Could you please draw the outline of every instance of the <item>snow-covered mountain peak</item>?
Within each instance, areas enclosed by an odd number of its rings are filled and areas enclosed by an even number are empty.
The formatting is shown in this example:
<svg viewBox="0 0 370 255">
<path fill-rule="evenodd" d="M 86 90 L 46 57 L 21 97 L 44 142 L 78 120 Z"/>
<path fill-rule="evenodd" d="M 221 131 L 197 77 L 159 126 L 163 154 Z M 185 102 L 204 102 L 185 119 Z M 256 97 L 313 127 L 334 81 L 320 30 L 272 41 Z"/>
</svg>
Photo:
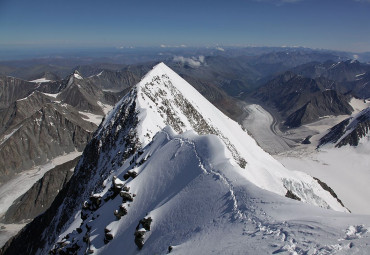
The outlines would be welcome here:
<svg viewBox="0 0 370 255">
<path fill-rule="evenodd" d="M 79 71 L 77 70 L 75 70 L 70 76 L 69 74 L 68 80 L 67 87 L 71 86 L 73 84 L 77 81 L 79 80 L 83 80 L 83 78 Z"/>
<path fill-rule="evenodd" d="M 251 137 L 235 122 L 226 116 L 209 102 L 186 81 L 164 64 L 160 63 L 153 68 L 116 106 L 107 117 L 100 127 L 96 137 L 107 137 L 113 134 L 117 135 L 124 126 L 116 124 L 124 119 L 133 123 L 135 127 L 130 127 L 129 133 L 132 138 L 129 143 L 131 148 L 127 152 L 145 146 L 151 142 L 153 137 L 165 127 L 170 125 L 178 135 L 188 130 L 192 130 L 199 134 L 212 134 L 218 136 L 229 150 L 235 165 L 241 168 L 241 174 L 248 180 L 260 187 L 284 196 L 291 196 L 306 202 L 315 204 L 322 207 L 346 211 L 328 192 L 323 190 L 318 182 L 309 176 L 298 172 L 293 172 L 286 169 L 270 155 L 261 149 Z"/>
<path fill-rule="evenodd" d="M 271 205 L 268 211 L 294 206 L 304 206 L 282 198 L 272 193 L 260 190 L 243 177 L 241 169 L 232 165 L 230 152 L 225 145 L 217 136 L 211 135 L 200 136 L 191 131 L 178 135 L 172 128 L 167 126 L 155 135 L 151 143 L 138 151 L 131 159 L 126 161 L 117 171 L 111 173 L 104 183 L 104 190 L 91 195 L 83 204 L 82 208 L 67 231 L 61 235 L 51 250 L 51 254 L 62 254 L 66 251 L 72 254 L 116 254 L 123 249 L 128 254 L 150 254 L 155 253 L 164 254 L 173 250 L 175 254 L 207 254 L 212 250 L 222 254 L 227 253 L 238 254 L 245 250 L 245 242 L 252 243 L 257 239 L 245 238 L 251 233 L 264 232 L 265 243 L 270 243 L 275 237 L 282 242 L 297 242 L 287 240 L 287 228 L 308 229 L 308 232 L 298 231 L 306 238 L 310 238 L 311 234 L 306 236 L 310 229 L 297 222 L 298 215 L 293 216 L 295 221 L 290 227 L 286 222 L 282 223 L 278 221 L 273 222 L 262 212 L 258 213 L 262 208 L 255 200 Z M 225 248 L 225 244 L 234 239 L 235 245 Z M 316 208 L 305 207 L 317 215 Z M 316 243 L 310 242 L 310 246 L 319 247 Z M 192 248 L 195 241 L 200 248 Z M 362 225 L 363 235 L 368 232 Z M 213 242 L 221 238 L 222 242 Z M 294 247 L 302 245 L 293 243 Z"/>
<path fill-rule="evenodd" d="M 50 251 L 54 254 L 72 253 L 114 254 L 124 249 L 127 254 L 136 254 L 140 248 L 143 254 L 164 253 L 171 250 L 181 250 L 183 255 L 197 243 L 196 247 L 202 247 L 203 240 L 207 245 L 204 250 L 194 249 L 189 254 L 202 254 L 216 247 L 218 253 L 242 253 L 246 250 L 245 239 L 249 246 L 256 240 L 244 238 L 262 230 L 263 239 L 269 234 L 269 243 L 279 240 L 275 247 L 270 245 L 266 250 L 276 253 L 287 245 L 297 247 L 294 238 L 288 240 L 285 227 L 300 235 L 302 225 L 297 225 L 295 221 L 302 211 L 308 216 L 306 209 L 317 214 L 336 215 L 331 211 L 307 205 L 311 204 L 340 211 L 347 211 L 333 193 L 324 183 L 305 174 L 288 170 L 271 156 L 260 148 L 256 143 L 238 124 L 227 117 L 204 98 L 188 83 L 162 63 L 153 68 L 141 81 L 129 91 L 106 117 L 87 146 L 66 188 L 62 190 L 49 210 L 29 225 L 24 233 L 37 233 L 23 238 L 30 239 L 34 236 L 44 236 L 36 245 L 34 240 L 28 241 L 34 254 L 44 254 Z M 294 220 L 287 225 L 284 219 L 275 221 L 272 216 L 276 211 L 279 216 L 288 214 Z M 312 228 L 303 227 L 311 233 L 302 235 L 317 239 Z M 320 246 L 311 239 L 305 250 Z M 235 250 L 225 250 L 224 244 L 230 241 Z M 290 215 L 290 208 L 301 208 Z M 223 243 L 218 241 L 226 236 L 228 240 Z M 306 202 L 299 203 L 283 196 Z M 306 217 L 304 225 L 311 220 Z"/>
<path fill-rule="evenodd" d="M 83 79 L 83 77 L 79 71 L 77 70 L 75 70 L 73 74 L 73 77 L 77 79 L 81 79 L 79 80 Z"/>
</svg>

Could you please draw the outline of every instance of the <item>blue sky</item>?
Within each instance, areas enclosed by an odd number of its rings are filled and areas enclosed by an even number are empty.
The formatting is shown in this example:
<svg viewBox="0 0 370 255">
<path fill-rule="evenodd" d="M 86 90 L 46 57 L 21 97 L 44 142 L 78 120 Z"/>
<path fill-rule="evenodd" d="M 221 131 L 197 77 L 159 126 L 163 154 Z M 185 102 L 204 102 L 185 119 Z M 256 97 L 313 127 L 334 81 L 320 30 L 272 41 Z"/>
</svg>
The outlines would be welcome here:
<svg viewBox="0 0 370 255">
<path fill-rule="evenodd" d="M 238 45 L 271 46 L 301 46 L 341 50 L 348 50 L 356 52 L 370 51 L 370 0 L 226 0 L 180 0 L 159 0 L 155 1 L 137 0 L 73 0 L 0 0 L 0 47 L 12 46 L 17 47 L 95 47 L 142 46 L 177 45 L 184 44 L 189 46 Z"/>
</svg>

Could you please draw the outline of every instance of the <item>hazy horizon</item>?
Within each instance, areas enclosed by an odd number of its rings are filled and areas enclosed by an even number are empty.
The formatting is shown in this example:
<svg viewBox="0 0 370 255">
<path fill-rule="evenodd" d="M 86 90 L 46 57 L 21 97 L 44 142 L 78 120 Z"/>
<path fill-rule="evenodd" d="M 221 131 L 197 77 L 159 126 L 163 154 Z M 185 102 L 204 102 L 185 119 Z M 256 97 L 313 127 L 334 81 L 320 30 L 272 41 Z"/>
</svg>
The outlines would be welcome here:
<svg viewBox="0 0 370 255">
<path fill-rule="evenodd" d="M 0 2 L 0 30 L 2 34 L 0 41 L 0 50 L 16 50 L 41 48 L 50 49 L 136 47 L 158 47 L 162 45 L 177 46 L 186 45 L 191 47 L 242 46 L 265 46 L 269 47 L 294 46 L 341 51 L 348 51 L 357 53 L 370 51 L 370 0 L 339 0 L 334 2 L 327 0 L 232 0 L 227 2 L 216 0 L 174 2 L 169 0 L 147 1 L 134 1 L 130 2 L 114 0 L 108 2 L 96 1 L 55 1 L 37 0 L 33 1 L 19 0 L 6 0 Z"/>
</svg>

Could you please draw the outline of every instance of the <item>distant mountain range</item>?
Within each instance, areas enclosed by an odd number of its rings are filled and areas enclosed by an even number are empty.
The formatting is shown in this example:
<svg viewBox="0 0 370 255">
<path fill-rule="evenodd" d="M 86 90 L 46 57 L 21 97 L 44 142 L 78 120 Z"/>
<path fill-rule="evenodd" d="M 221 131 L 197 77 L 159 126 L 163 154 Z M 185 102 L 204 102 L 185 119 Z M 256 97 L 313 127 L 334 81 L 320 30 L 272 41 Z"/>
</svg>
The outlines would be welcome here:
<svg viewBox="0 0 370 255">
<path fill-rule="evenodd" d="M 370 65 L 362 63 L 356 60 L 349 60 L 345 61 L 341 61 L 337 62 L 330 61 L 326 61 L 322 63 L 317 63 L 317 62 L 305 64 L 292 69 L 293 72 L 307 77 L 314 78 L 323 77 L 336 83 L 337 89 L 343 93 L 347 93 L 349 92 L 355 96 L 361 98 L 365 98 L 365 99 L 370 97 L 370 86 L 368 85 L 370 74 Z"/>
<path fill-rule="evenodd" d="M 38 187 L 33 188 L 21 198 L 3 215 L 2 221 L 6 223 L 18 223 L 30 220 L 47 209 L 60 189 L 66 184 L 72 174 L 71 170 L 77 162 L 75 159 L 77 151 L 81 153 L 104 116 L 108 112 L 124 93 L 124 90 L 120 92 L 112 92 L 104 90 L 104 84 L 93 81 L 94 77 L 84 78 L 79 72 L 75 71 L 62 80 L 51 80 L 59 77 L 48 73 L 31 81 L 26 81 L 12 77 L 0 77 L 0 84 L 1 91 L 0 98 L 0 162 L 0 180 L 3 184 L 20 176 L 26 171 L 33 169 L 42 169 L 56 158 L 65 158 L 64 164 L 56 166 L 45 175 Z M 24 208 L 30 206 L 27 213 L 23 213 Z M 2 205 L 6 208 L 12 204 Z"/>
<path fill-rule="evenodd" d="M 109 168 L 116 169 L 154 137 L 159 130 L 148 130 L 142 137 L 146 142 L 136 143 L 132 132 L 137 131 L 137 119 L 130 117 L 138 112 L 146 113 L 156 111 L 154 119 L 164 119 L 158 127 L 164 128 L 164 124 L 169 125 L 177 132 L 182 132 L 185 125 L 201 134 L 217 134 L 240 167 L 250 164 L 228 139 L 226 135 L 218 133 L 219 125 L 207 123 L 208 112 L 202 117 L 202 107 L 195 103 L 189 104 L 180 93 L 160 89 L 154 94 L 149 90 L 141 96 L 153 100 L 161 98 L 161 105 L 154 105 L 145 112 L 133 103 L 140 95 L 133 95 L 133 85 L 140 83 L 144 75 L 161 59 L 180 76 L 175 75 L 164 64 L 160 64 L 166 72 L 162 75 L 171 74 L 169 79 L 151 77 L 153 86 L 157 83 L 166 85 L 180 81 L 185 87 L 192 86 L 221 111 L 232 119 L 239 121 L 243 119 L 246 113 L 243 109 L 240 100 L 251 99 L 275 109 L 278 121 L 282 120 L 286 128 L 298 127 L 329 115 L 350 115 L 353 110 L 349 102 L 352 97 L 367 98 L 370 94 L 370 65 L 349 59 L 350 54 L 295 48 L 284 49 L 278 48 L 269 50 L 261 48 L 253 51 L 249 49 L 226 52 L 213 49 L 210 55 L 202 55 L 203 51 L 184 51 L 183 57 L 174 52 L 158 57 L 148 56 L 144 58 L 146 62 L 131 65 L 82 61 L 64 59 L 54 65 L 47 64 L 47 60 L 9 62 L 0 64 L 0 73 L 19 76 L 24 79 L 7 76 L 0 76 L 0 162 L 0 179 L 3 183 L 29 169 L 39 167 L 56 158 L 77 151 L 81 153 L 89 142 L 81 162 L 91 171 L 100 171 L 105 176 L 93 175 L 99 180 L 108 176 Z M 77 162 L 76 156 L 51 170 L 15 202 L 3 216 L 2 221 L 8 223 L 26 222 L 46 210 L 52 203 L 59 190 L 64 190 L 48 213 L 43 216 L 50 220 L 66 196 L 78 197 L 83 185 L 74 180 L 69 185 L 69 178 L 73 179 L 71 170 Z M 355 121 L 350 119 L 323 138 L 322 144 L 332 142 L 338 147 L 346 144 L 355 145 L 369 131 L 364 117 L 354 117 Z M 279 186 L 279 194 L 299 200 L 309 199 L 288 181 Z M 118 106 L 125 110 L 113 118 L 110 127 L 104 116 L 123 97 L 132 102 Z M 102 154 L 97 150 L 101 141 L 103 151 L 114 150 L 115 155 L 104 154 L 104 159 L 98 159 Z M 97 139 L 93 134 L 100 124 L 105 118 L 97 132 L 107 136 Z M 84 172 L 79 165 L 78 174 L 88 176 L 86 181 L 94 174 Z M 117 150 L 122 144 L 126 144 L 127 150 Z M 68 218 L 63 218 L 57 228 L 61 227 Z M 96 162 L 104 162 L 104 169 L 98 166 Z M 343 137 L 352 129 L 351 138 Z M 178 116 L 179 112 L 187 116 L 184 120 Z M 177 106 L 168 105 L 174 99 Z M 207 107 L 215 111 L 207 102 Z M 23 213 L 26 207 L 30 212 Z M 121 145 L 116 144 L 119 137 Z M 121 123 L 117 118 L 123 118 Z M 71 185 L 77 185 L 72 190 Z"/>
<path fill-rule="evenodd" d="M 315 121 L 324 116 L 331 115 L 351 114 L 353 110 L 348 102 L 350 98 L 331 88 L 335 87 L 332 82 L 322 78 L 320 79 L 313 79 L 304 77 L 291 72 L 287 72 L 268 82 L 257 90 L 257 91 L 252 95 L 271 107 L 275 107 L 285 120 L 284 125 L 288 127 L 295 127 Z"/>
</svg>

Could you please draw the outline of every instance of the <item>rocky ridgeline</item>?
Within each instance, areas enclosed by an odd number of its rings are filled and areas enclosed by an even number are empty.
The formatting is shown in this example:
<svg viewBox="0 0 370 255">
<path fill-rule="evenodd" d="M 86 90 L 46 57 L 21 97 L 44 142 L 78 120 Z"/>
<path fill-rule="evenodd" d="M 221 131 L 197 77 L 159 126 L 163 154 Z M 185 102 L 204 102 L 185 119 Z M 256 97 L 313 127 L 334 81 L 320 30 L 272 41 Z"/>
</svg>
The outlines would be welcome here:
<svg viewBox="0 0 370 255">
<path fill-rule="evenodd" d="M 360 140 L 364 138 L 370 134 L 370 108 L 366 108 L 355 116 L 346 119 L 341 122 L 330 129 L 328 133 L 320 139 L 319 148 L 326 144 L 333 144 L 337 147 L 341 147 L 346 145 L 355 146 L 359 146 Z"/>
<path fill-rule="evenodd" d="M 115 221 L 119 221 L 123 217 L 129 213 L 130 204 L 134 202 L 136 194 L 130 193 L 130 187 L 125 185 L 126 182 L 138 176 L 137 172 L 132 169 L 123 174 L 124 182 L 116 176 L 112 176 L 111 186 L 104 195 L 96 194 L 91 195 L 88 200 L 83 202 L 80 215 L 82 221 L 79 227 L 74 230 L 59 241 L 58 241 L 50 251 L 50 254 L 74 254 L 85 251 L 88 255 L 94 253 L 94 249 L 90 248 L 90 239 L 92 227 L 94 224 L 94 220 L 100 217 L 100 214 L 96 211 L 111 200 L 115 200 L 118 195 L 122 199 L 117 209 L 112 212 L 115 217 Z M 153 219 L 149 217 L 147 218 L 143 218 L 139 223 L 134 234 L 134 242 L 140 250 L 144 244 L 145 233 L 150 230 L 150 225 Z M 103 240 L 104 244 L 108 244 L 115 237 L 108 225 L 104 230 Z M 140 151 L 135 155 L 133 156 L 130 165 L 135 168 L 139 166 L 145 162 L 141 158 L 139 162 L 134 161 L 140 158 L 144 151 Z"/>
<path fill-rule="evenodd" d="M 89 197 L 89 199 L 83 202 L 80 215 L 82 221 L 79 227 L 74 230 L 58 241 L 50 251 L 50 254 L 76 254 L 80 252 L 84 252 L 88 254 L 94 253 L 94 249 L 90 247 L 90 240 L 92 228 L 94 221 L 101 216 L 97 210 L 113 199 L 114 201 L 118 196 L 121 197 L 121 201 L 118 206 L 112 213 L 115 217 L 115 221 L 119 221 L 130 212 L 130 204 L 134 202 L 136 195 L 130 192 L 130 187 L 126 186 L 125 184 L 132 179 L 136 178 L 138 174 L 134 169 L 140 166 L 145 162 L 149 155 L 142 156 L 144 152 L 143 150 L 139 150 L 132 158 L 130 162 L 130 169 L 122 175 L 124 181 L 113 175 L 110 187 L 104 195 L 98 194 L 94 194 Z M 133 232 L 133 240 L 140 250 L 144 244 L 145 233 L 150 230 L 150 226 L 152 221 L 152 217 L 145 217 L 139 221 L 134 234 Z M 104 230 L 103 241 L 105 245 L 115 238 L 112 230 L 108 225 Z M 96 235 L 96 230 L 93 234 Z"/>
</svg>

